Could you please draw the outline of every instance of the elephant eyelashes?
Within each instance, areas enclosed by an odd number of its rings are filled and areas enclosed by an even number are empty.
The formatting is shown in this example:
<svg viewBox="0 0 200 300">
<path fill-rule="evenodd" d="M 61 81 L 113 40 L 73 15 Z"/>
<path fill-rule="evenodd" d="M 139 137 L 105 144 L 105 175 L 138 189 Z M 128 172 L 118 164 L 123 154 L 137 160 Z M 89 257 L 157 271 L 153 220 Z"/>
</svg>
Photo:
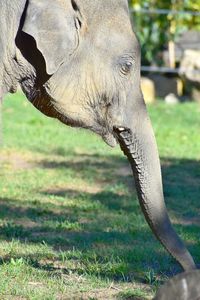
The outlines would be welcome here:
<svg viewBox="0 0 200 300">
<path fill-rule="evenodd" d="M 132 62 L 127 62 L 122 65 L 121 66 L 121 70 L 120 70 L 123 75 L 127 75 L 131 72 L 133 64 Z"/>
<path fill-rule="evenodd" d="M 71 0 L 72 8 L 73 6 L 74 11 L 79 11 L 79 8 L 77 4 L 74 0 Z"/>
<path fill-rule="evenodd" d="M 75 26 L 77 30 L 80 30 L 82 26 L 82 24 L 79 18 L 76 17 L 75 20 Z"/>
<path fill-rule="evenodd" d="M 79 15 L 80 15 L 80 11 L 78 6 L 76 2 L 73 0 L 71 0 L 72 7 L 75 12 Z M 80 30 L 82 26 L 82 24 L 81 20 L 77 17 L 75 19 L 75 25 L 77 30 Z"/>
</svg>

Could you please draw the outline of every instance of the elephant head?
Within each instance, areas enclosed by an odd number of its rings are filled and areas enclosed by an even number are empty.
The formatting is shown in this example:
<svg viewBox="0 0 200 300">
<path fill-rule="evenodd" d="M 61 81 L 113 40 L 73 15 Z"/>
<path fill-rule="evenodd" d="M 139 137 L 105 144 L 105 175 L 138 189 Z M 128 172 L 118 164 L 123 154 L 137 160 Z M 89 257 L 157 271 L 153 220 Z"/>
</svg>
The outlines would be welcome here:
<svg viewBox="0 0 200 300">
<path fill-rule="evenodd" d="M 158 239 L 169 252 L 182 266 L 186 270 L 195 268 L 193 260 L 180 239 L 172 228 L 164 202 L 159 158 L 154 133 L 146 109 L 140 87 L 140 48 L 136 37 L 132 29 L 128 8 L 128 2 L 124 0 L 30 0 L 26 2 L 16 39 L 16 43 L 18 50 L 16 61 L 21 62 L 21 70 L 20 81 L 22 88 L 35 107 L 48 116 L 56 118 L 67 125 L 89 129 L 102 136 L 103 140 L 112 147 L 119 143 L 123 151 L 128 158 L 133 170 L 138 196 L 143 213 L 151 229 Z"/>
</svg>

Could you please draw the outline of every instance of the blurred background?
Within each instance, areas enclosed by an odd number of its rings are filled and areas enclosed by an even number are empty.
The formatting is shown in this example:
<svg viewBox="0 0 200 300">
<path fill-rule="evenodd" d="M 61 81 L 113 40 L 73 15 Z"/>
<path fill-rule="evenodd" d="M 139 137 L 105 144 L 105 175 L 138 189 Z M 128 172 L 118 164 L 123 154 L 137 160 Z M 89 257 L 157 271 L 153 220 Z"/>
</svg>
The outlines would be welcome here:
<svg viewBox="0 0 200 300">
<path fill-rule="evenodd" d="M 150 0 L 131 0 L 129 2 L 135 31 L 140 41 L 142 53 L 142 88 L 146 102 L 154 102 L 157 97 L 163 99 L 169 103 L 176 103 L 180 101 L 192 100 L 200 103 L 200 0 L 168 0 L 164 1 Z"/>
</svg>

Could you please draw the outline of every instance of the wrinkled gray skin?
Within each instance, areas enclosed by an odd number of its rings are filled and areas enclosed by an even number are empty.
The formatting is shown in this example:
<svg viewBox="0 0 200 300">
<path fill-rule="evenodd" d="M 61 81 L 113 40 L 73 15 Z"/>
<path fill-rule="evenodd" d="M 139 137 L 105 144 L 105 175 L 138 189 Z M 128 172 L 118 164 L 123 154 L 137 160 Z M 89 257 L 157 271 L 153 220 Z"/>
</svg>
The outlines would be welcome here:
<svg viewBox="0 0 200 300">
<path fill-rule="evenodd" d="M 131 26 L 128 9 L 127 0 L 7 0 L 0 2 L 0 11 L 1 15 L 0 24 L 0 85 L 1 97 L 7 92 L 14 92 L 19 82 L 27 97 L 35 107 L 48 116 L 58 119 L 67 125 L 85 128 L 89 129 L 102 136 L 105 142 L 112 146 L 119 142 L 122 149 L 128 158 L 132 167 L 137 189 L 139 201 L 146 219 L 155 235 L 169 252 L 182 266 L 186 270 L 195 268 L 194 261 L 173 229 L 169 220 L 163 198 L 162 183 L 160 165 L 155 139 L 149 118 L 147 114 L 140 87 L 140 47 Z"/>
<path fill-rule="evenodd" d="M 152 300 L 172 300 L 170 299 L 177 300 L 199 300 L 200 298 L 200 271 L 198 270 L 193 270 L 191 271 L 185 272 L 180 274 L 176 276 L 170 280 L 163 286 L 161 286 L 157 293 L 155 298 Z"/>
</svg>

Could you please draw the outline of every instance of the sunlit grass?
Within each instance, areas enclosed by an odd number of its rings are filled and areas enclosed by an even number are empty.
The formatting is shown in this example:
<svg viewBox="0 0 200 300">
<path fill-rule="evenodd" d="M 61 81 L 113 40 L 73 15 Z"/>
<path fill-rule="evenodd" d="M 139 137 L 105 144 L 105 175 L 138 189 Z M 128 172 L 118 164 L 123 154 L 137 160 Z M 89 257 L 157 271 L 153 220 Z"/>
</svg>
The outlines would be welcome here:
<svg viewBox="0 0 200 300">
<path fill-rule="evenodd" d="M 28 103 L 20 94 L 8 96 L 4 103 L 3 124 L 4 145 L 0 150 L 0 203 L 1 207 L 0 212 L 0 299 L 135 299 L 150 299 L 158 286 L 170 276 L 182 270 L 154 238 L 143 217 L 138 203 L 131 173 L 126 160 L 119 149 L 111 149 L 102 142 L 100 138 L 86 131 L 68 128 L 56 121 L 43 116 Z M 200 141 L 199 137 L 200 127 L 200 106 L 192 103 L 170 106 L 160 103 L 149 108 L 158 143 L 162 163 L 165 198 L 174 226 L 186 243 L 196 261 L 200 262 L 200 248 L 199 221 L 200 207 L 198 203 L 200 191 Z"/>
</svg>

